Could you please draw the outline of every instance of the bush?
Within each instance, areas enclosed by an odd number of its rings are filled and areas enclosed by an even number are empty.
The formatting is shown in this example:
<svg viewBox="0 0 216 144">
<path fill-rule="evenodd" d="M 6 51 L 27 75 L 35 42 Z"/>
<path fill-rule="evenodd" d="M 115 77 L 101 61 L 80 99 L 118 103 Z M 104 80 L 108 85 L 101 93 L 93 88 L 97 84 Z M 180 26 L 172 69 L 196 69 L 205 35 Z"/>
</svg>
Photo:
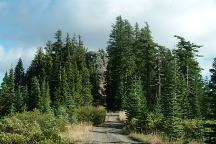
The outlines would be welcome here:
<svg viewBox="0 0 216 144">
<path fill-rule="evenodd" d="M 163 124 L 162 123 L 162 115 L 159 113 L 152 113 L 152 112 L 148 114 L 147 121 L 147 128 L 145 128 L 149 131 L 154 133 L 161 129 Z"/>
<path fill-rule="evenodd" d="M 195 139 L 202 140 L 203 138 L 203 121 L 195 119 L 189 119 L 185 120 L 182 120 L 181 124 L 183 128 L 183 139 L 191 141 L 191 140 Z"/>
<path fill-rule="evenodd" d="M 139 123 L 137 122 L 139 122 L 137 118 L 132 118 L 131 120 L 126 122 L 125 130 L 128 132 L 131 132 L 138 131 Z"/>
<path fill-rule="evenodd" d="M 90 122 L 94 125 L 98 125 L 102 124 L 105 120 L 106 112 L 105 108 L 101 107 L 85 106 L 84 107 L 80 107 L 76 109 L 75 108 L 74 114 L 72 119 L 74 119 L 78 122 Z"/>
<path fill-rule="evenodd" d="M 54 143 L 61 141 L 63 142 L 59 136 L 58 137 L 58 133 L 65 130 L 66 128 L 66 122 L 63 120 L 55 117 L 49 114 L 44 114 L 36 110 L 33 112 L 28 112 L 18 113 L 12 116 L 9 116 L 2 119 L 0 123 L 0 143 L 10 144 L 11 143 L 36 143 L 44 141 L 51 141 Z"/>
<path fill-rule="evenodd" d="M 204 128 L 204 132 L 205 142 L 208 143 L 216 143 L 216 120 L 209 120 L 205 121 L 204 125 L 203 123 Z"/>
<path fill-rule="evenodd" d="M 0 133 L 0 143 L 5 144 L 27 144 L 25 137 L 21 136 L 23 135 L 16 134 L 4 133 Z"/>
</svg>

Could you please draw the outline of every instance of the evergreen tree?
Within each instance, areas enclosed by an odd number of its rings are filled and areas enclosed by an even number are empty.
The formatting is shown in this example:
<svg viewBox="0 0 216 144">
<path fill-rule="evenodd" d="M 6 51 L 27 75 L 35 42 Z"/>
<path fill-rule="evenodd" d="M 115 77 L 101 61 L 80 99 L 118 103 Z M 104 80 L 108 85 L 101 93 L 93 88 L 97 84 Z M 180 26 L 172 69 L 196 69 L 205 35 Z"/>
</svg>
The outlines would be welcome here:
<svg viewBox="0 0 216 144">
<path fill-rule="evenodd" d="M 186 82 L 183 75 L 180 71 L 180 67 L 179 67 L 175 53 L 175 51 L 173 52 L 174 54 L 174 89 L 173 89 L 174 91 L 173 96 L 174 94 L 173 103 L 173 113 L 174 117 L 184 119 L 184 118 L 188 118 L 189 114 L 189 103 L 187 95 L 187 87 Z"/>
<path fill-rule="evenodd" d="M 4 77 L 3 80 L 1 87 L 0 103 L 0 112 L 1 116 L 4 116 L 10 113 L 8 111 L 9 109 L 9 107 L 7 107 L 11 104 L 9 102 L 10 98 L 9 85 L 8 86 L 9 78 L 8 73 L 6 72 Z"/>
<path fill-rule="evenodd" d="M 182 88 L 180 91 L 179 79 L 178 70 L 177 72 L 178 67 L 176 64 L 176 60 L 171 51 L 168 49 L 161 47 L 159 47 L 159 55 L 160 53 L 162 59 L 161 66 L 161 96 L 160 100 L 161 108 L 161 112 L 163 116 L 163 123 L 162 130 L 168 135 L 172 137 L 176 137 L 179 131 L 177 121 L 178 123 L 178 118 L 176 117 L 182 116 L 181 111 L 181 102 L 179 105 L 178 100 L 182 101 L 181 100 L 181 95 L 183 91 Z"/>
<path fill-rule="evenodd" d="M 27 97 L 28 93 L 27 95 L 27 90 L 25 86 L 26 81 L 25 76 L 24 68 L 23 67 L 23 63 L 21 58 L 19 58 L 18 62 L 15 68 L 14 76 L 15 78 L 14 77 L 15 87 L 15 95 L 16 95 L 14 107 L 15 107 L 16 111 L 20 112 L 24 112 L 22 111 L 26 110 L 27 106 L 26 103 L 27 105 L 26 101 Z"/>
<path fill-rule="evenodd" d="M 73 48 L 72 41 L 69 34 L 67 32 L 67 35 L 64 47 L 63 48 L 63 61 L 67 62 L 71 57 L 72 55 L 73 57 Z"/>
<path fill-rule="evenodd" d="M 46 82 L 45 79 L 42 83 L 40 90 L 41 88 L 41 96 L 39 98 L 38 103 L 39 109 L 43 112 L 50 113 L 51 111 L 50 105 L 51 101 L 50 98 L 50 91 L 48 82 Z"/>
<path fill-rule="evenodd" d="M 17 90 L 19 86 L 24 86 L 25 84 L 25 74 L 23 66 L 23 63 L 21 58 L 19 58 L 18 62 L 15 68 L 15 90 Z"/>
<path fill-rule="evenodd" d="M 126 86 L 129 86 L 131 81 L 131 77 L 134 73 L 135 66 L 134 59 L 134 55 L 132 52 L 132 47 L 134 40 L 133 35 L 133 29 L 130 24 L 127 20 L 123 20 L 120 16 L 116 18 L 116 22 L 111 33 L 109 38 L 107 50 L 109 61 L 108 61 L 106 77 L 107 85 L 106 83 L 107 96 L 107 100 L 108 108 L 111 109 L 120 109 L 122 104 L 122 99 L 126 96 L 119 95 L 117 95 L 119 90 L 118 86 L 123 86 L 118 83 L 123 83 L 124 85 L 124 90 L 126 95 L 128 94 L 128 87 Z"/>
<path fill-rule="evenodd" d="M 141 118 L 138 116 L 141 116 L 141 110 L 145 110 L 140 108 L 142 108 L 142 106 L 146 106 L 141 104 L 144 104 L 145 100 L 146 99 L 143 99 L 143 103 L 141 103 L 142 101 L 141 97 L 142 98 L 144 98 L 144 94 L 142 88 L 143 90 L 141 83 L 141 82 L 142 81 L 134 79 L 129 91 L 129 95 L 124 99 L 125 103 L 125 109 L 127 113 L 127 117 L 129 121 L 133 119 L 131 118 Z M 141 117 L 144 118 L 146 117 Z M 143 111 L 142 112 L 143 114 Z"/>
<path fill-rule="evenodd" d="M 9 92 L 10 98 L 9 96 L 8 102 L 9 100 L 9 106 L 8 104 L 9 108 L 9 114 L 11 114 L 15 112 L 15 97 L 16 99 L 15 94 L 15 87 L 14 74 L 14 70 L 15 69 L 11 68 L 9 74 L 8 82 Z"/>
<path fill-rule="evenodd" d="M 61 86 L 62 74 L 61 75 L 62 70 L 61 70 L 63 67 L 62 63 L 63 63 L 62 59 L 63 55 L 63 48 L 62 33 L 59 29 L 55 34 L 55 36 L 56 42 L 53 43 L 52 52 L 53 56 L 52 54 L 53 63 L 51 75 L 50 82 L 50 90 L 51 94 L 52 106 L 56 108 L 59 106 L 61 102 L 59 100 L 61 99 L 58 97 L 62 95 L 58 95 L 61 93 L 60 85 Z"/>
<path fill-rule="evenodd" d="M 29 103 L 30 109 L 30 110 L 34 110 L 32 109 L 36 108 L 40 109 L 41 103 L 41 93 L 39 81 L 37 78 L 38 77 L 33 77 L 32 80 L 30 95 Z"/>
<path fill-rule="evenodd" d="M 99 92 L 99 85 L 98 80 L 99 80 L 97 71 L 96 70 L 94 67 L 94 63 L 92 63 L 90 64 L 89 62 L 88 67 L 90 74 L 90 80 L 92 87 L 91 93 L 93 97 L 93 101 L 95 102 L 99 102 L 101 97 L 100 93 Z"/>
<path fill-rule="evenodd" d="M 121 50 L 123 47 L 122 41 L 123 33 L 123 28 L 124 24 L 123 20 L 121 16 L 120 16 L 116 18 L 116 21 L 115 25 L 112 26 L 113 29 L 110 35 L 110 38 L 109 38 L 107 50 L 108 56 L 109 61 L 108 62 L 106 75 L 106 79 L 107 85 L 106 83 L 107 97 L 107 104 L 109 109 L 117 109 L 118 105 L 120 105 L 120 99 L 118 95 L 117 97 L 117 89 L 120 78 L 119 70 L 120 72 L 119 64 L 121 64 L 121 60 L 120 62 L 121 56 Z"/>
<path fill-rule="evenodd" d="M 41 84 L 42 85 L 43 80 L 51 76 L 46 76 L 50 73 L 47 72 L 49 68 L 49 66 L 44 52 L 42 48 L 39 48 L 37 51 L 37 52 L 34 59 L 32 61 L 30 66 L 27 70 L 26 75 L 26 80 L 28 92 L 29 98 L 27 106 L 29 110 L 31 110 L 36 107 L 35 106 L 33 100 L 34 102 L 34 97 L 32 100 L 32 93 L 31 95 L 32 87 L 32 80 L 35 76 L 36 77 L 39 83 L 39 88 Z"/>
<path fill-rule="evenodd" d="M 211 116 L 212 112 L 212 105 L 211 107 L 212 103 L 212 100 L 211 95 L 213 95 L 209 93 L 211 92 L 210 89 L 210 82 L 207 78 L 203 81 L 204 87 L 204 92 L 203 96 L 201 100 L 201 105 L 200 103 L 201 107 L 201 114 L 204 119 L 208 119 L 209 117 L 209 113 Z"/>
<path fill-rule="evenodd" d="M 210 70 L 211 76 L 209 84 L 209 93 L 208 98 L 209 96 L 207 103 L 210 103 L 210 110 L 208 114 L 208 118 L 213 119 L 211 118 L 216 118 L 216 84 L 215 86 L 216 80 L 216 58 L 214 58 L 213 64 L 211 69 Z"/>
<path fill-rule="evenodd" d="M 48 41 L 45 48 L 44 47 L 45 51 L 45 61 L 44 59 L 45 63 L 45 69 L 48 81 L 51 77 L 53 63 L 53 53 L 54 55 L 53 50 L 53 46 L 51 41 Z"/>
<path fill-rule="evenodd" d="M 68 104 L 68 101 L 71 96 L 69 89 L 69 87 L 66 73 L 64 68 L 63 67 L 61 74 L 62 72 L 62 77 L 61 86 L 59 87 L 61 92 L 59 95 L 59 97 L 58 97 L 61 105 L 65 105 L 67 101 Z"/>
<path fill-rule="evenodd" d="M 188 106 L 184 105 L 185 106 L 187 107 L 187 118 L 191 118 L 200 117 L 200 104 L 199 100 L 201 99 L 203 92 L 203 87 L 202 83 L 201 70 L 198 63 L 196 58 L 198 57 L 197 53 L 199 48 L 202 47 L 195 44 L 185 40 L 184 38 L 179 36 L 175 36 L 179 41 L 177 45 L 177 49 L 175 50 L 175 54 L 177 59 L 177 63 L 179 66 L 179 71 L 182 76 L 183 76 L 184 80 L 186 83 L 186 94 L 184 99 L 189 102 Z"/>
<path fill-rule="evenodd" d="M 39 48 L 37 51 L 36 55 L 27 71 L 27 83 L 30 87 L 31 83 L 31 79 L 36 76 L 38 79 L 40 84 L 41 84 L 44 78 L 45 76 L 46 78 L 46 62 L 45 55 L 43 51 L 43 48 Z"/>
<path fill-rule="evenodd" d="M 91 96 L 91 91 L 92 87 L 90 81 L 90 75 L 89 71 L 87 67 L 86 60 L 86 51 L 83 45 L 83 43 L 80 36 L 79 36 L 78 40 L 78 44 L 76 50 L 76 59 L 77 67 L 79 71 L 80 76 L 82 77 L 81 80 L 81 87 L 82 85 L 80 93 L 82 97 L 81 98 L 81 103 L 79 104 L 84 105 L 88 105 L 92 103 L 93 99 L 92 94 Z"/>
<path fill-rule="evenodd" d="M 120 82 L 124 83 L 123 84 L 122 90 L 124 91 L 124 95 L 118 95 L 120 98 L 120 107 L 123 99 L 129 95 L 129 91 L 130 87 L 133 83 L 133 78 L 135 74 L 136 77 L 135 70 L 135 66 L 136 68 L 135 61 L 135 56 L 133 52 L 134 35 L 134 31 L 132 27 L 128 21 L 126 20 L 124 20 L 124 32 L 123 39 L 122 43 L 124 44 L 122 49 L 121 56 L 121 62 L 119 66 L 120 68 Z M 118 87 L 117 92 L 118 94 L 118 90 L 121 90 L 121 88 L 119 89 Z"/>
<path fill-rule="evenodd" d="M 148 107 L 149 111 L 153 111 L 156 103 L 156 91 L 157 87 L 156 80 L 157 77 L 155 68 L 156 66 L 156 52 L 157 54 L 156 44 L 155 44 L 151 35 L 151 32 L 149 28 L 149 26 L 146 22 L 146 26 L 140 30 L 140 33 L 138 33 L 137 43 L 134 51 L 135 51 L 136 55 L 137 71 L 138 75 L 140 75 L 143 83 L 144 89 L 144 93 L 145 91 Z"/>
<path fill-rule="evenodd" d="M 12 67 L 9 72 L 9 76 L 7 73 L 6 71 L 6 73 L 4 79 L 3 77 L 3 82 L 1 87 L 2 87 L 0 99 L 0 104 L 1 104 L 0 108 L 1 116 L 3 116 L 14 113 L 16 111 L 15 108 L 15 101 L 16 97 L 15 96 L 15 88 L 14 75 L 14 71 Z"/>
<path fill-rule="evenodd" d="M 205 118 L 209 120 L 212 120 L 212 123 L 206 123 L 204 126 L 209 129 L 211 130 L 207 132 L 206 131 L 205 137 L 206 135 L 206 143 L 215 143 L 216 141 L 216 125 L 214 121 L 216 120 L 216 58 L 214 58 L 212 68 L 210 70 L 211 75 L 210 80 L 208 86 L 206 98 L 204 99 L 205 107 L 204 111 L 206 114 L 205 113 Z"/>
<path fill-rule="evenodd" d="M 170 117 L 172 117 L 173 101 L 174 89 L 175 91 L 174 84 L 174 64 L 174 59 L 170 50 L 163 48 L 162 47 L 159 51 L 161 56 L 160 55 L 161 61 L 161 72 L 158 74 L 161 79 L 159 85 L 160 86 L 161 84 L 161 94 L 159 94 L 157 95 L 161 97 L 161 107 L 164 118 L 166 119 Z"/>
<path fill-rule="evenodd" d="M 17 112 L 22 112 L 26 110 L 27 106 L 26 100 L 27 98 L 28 93 L 27 92 L 27 87 L 23 86 L 18 86 L 18 89 L 16 91 L 16 96 L 15 107 Z"/>
<path fill-rule="evenodd" d="M 76 75 L 77 71 L 78 71 L 76 65 L 74 61 L 74 59 L 71 55 L 70 58 L 66 65 L 65 72 L 67 76 L 68 93 L 69 93 L 67 97 L 66 103 L 67 107 L 69 107 L 70 108 L 75 106 L 76 104 L 75 100 L 76 96 L 76 85 L 78 85 L 82 82 L 79 81 L 78 80 L 79 84 L 75 82 L 75 80 L 78 75 Z"/>
</svg>

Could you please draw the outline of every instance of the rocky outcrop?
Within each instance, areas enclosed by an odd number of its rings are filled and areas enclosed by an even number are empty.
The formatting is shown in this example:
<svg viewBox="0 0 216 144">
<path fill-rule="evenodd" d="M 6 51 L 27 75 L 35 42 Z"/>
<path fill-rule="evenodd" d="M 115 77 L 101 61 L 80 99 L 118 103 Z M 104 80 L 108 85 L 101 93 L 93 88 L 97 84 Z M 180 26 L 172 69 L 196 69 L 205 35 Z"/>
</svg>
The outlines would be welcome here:
<svg viewBox="0 0 216 144">
<path fill-rule="evenodd" d="M 93 66 L 94 71 L 96 75 L 96 86 L 98 89 L 98 91 L 99 95 L 103 97 L 106 96 L 105 91 L 105 75 L 107 64 L 108 58 L 107 60 L 106 52 L 105 54 L 104 50 L 100 50 L 98 51 L 91 51 L 87 52 L 86 57 L 87 63 L 89 66 Z"/>
</svg>

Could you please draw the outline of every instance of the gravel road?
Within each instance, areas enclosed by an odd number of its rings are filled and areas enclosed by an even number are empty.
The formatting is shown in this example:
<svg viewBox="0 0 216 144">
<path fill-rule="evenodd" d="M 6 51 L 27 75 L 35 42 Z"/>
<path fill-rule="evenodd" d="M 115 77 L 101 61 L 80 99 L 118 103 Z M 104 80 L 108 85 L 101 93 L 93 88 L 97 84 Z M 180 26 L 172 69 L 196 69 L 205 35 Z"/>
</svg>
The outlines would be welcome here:
<svg viewBox="0 0 216 144">
<path fill-rule="evenodd" d="M 123 132 L 122 127 L 122 126 L 119 120 L 118 113 L 107 113 L 105 123 L 103 126 L 97 127 L 93 127 L 93 144 L 114 144 L 118 143 L 123 144 L 142 144 L 139 142 L 137 142 L 131 139 Z"/>
</svg>

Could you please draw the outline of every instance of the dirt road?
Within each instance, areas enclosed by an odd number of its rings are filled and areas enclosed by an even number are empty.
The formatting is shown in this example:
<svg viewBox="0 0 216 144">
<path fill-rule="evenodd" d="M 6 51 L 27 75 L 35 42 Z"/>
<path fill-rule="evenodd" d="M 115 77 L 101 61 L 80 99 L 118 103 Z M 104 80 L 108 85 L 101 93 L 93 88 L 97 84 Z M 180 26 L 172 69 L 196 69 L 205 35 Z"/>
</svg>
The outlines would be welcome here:
<svg viewBox="0 0 216 144">
<path fill-rule="evenodd" d="M 105 123 L 103 126 L 97 127 L 93 127 L 93 144 L 111 144 L 115 143 L 114 144 L 118 143 L 123 144 L 134 144 L 132 143 L 138 144 L 138 143 L 140 144 L 140 142 L 137 142 L 132 140 L 123 132 L 122 127 L 122 126 L 119 120 L 118 113 L 107 113 Z"/>
</svg>

